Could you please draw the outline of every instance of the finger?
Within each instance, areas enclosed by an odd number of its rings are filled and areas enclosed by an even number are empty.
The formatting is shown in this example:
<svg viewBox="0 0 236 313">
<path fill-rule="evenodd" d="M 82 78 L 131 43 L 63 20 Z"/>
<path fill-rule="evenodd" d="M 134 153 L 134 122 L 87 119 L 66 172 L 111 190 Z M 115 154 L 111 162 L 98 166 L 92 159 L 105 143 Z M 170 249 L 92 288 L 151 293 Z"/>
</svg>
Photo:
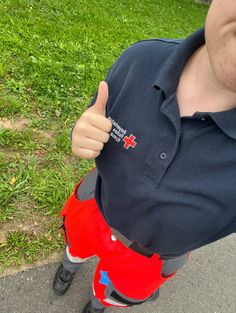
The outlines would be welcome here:
<svg viewBox="0 0 236 313">
<path fill-rule="evenodd" d="M 98 141 L 105 143 L 109 141 L 110 135 L 106 132 L 99 129 L 91 125 L 90 125 L 86 127 L 86 130 L 83 134 L 84 136 L 89 138 Z M 78 133 L 79 134 L 83 132 L 81 132 L 79 133 L 79 130 Z M 75 134 L 76 136 L 76 133 Z"/>
<path fill-rule="evenodd" d="M 72 149 L 72 151 L 75 155 L 81 157 L 79 158 L 90 159 L 96 158 L 99 154 L 100 156 L 101 151 L 95 151 L 84 148 L 77 148 L 79 147 Z"/>
<path fill-rule="evenodd" d="M 91 125 L 97 128 L 106 132 L 110 132 L 112 128 L 112 122 L 107 118 L 101 115 L 92 113 L 93 112 L 85 112 L 83 116 L 84 119 Z"/>
<path fill-rule="evenodd" d="M 97 113 L 102 115 L 105 116 L 106 105 L 108 98 L 108 86 L 106 82 L 105 81 L 101 81 L 99 84 L 97 97 L 96 100 L 95 105 L 94 103 L 93 108 L 97 110 Z"/>
<path fill-rule="evenodd" d="M 103 149 L 104 145 L 105 144 L 101 142 L 87 137 L 82 137 L 81 139 L 80 137 L 80 141 L 79 145 L 81 145 L 78 147 L 83 148 L 85 148 L 86 149 L 99 151 Z"/>
</svg>

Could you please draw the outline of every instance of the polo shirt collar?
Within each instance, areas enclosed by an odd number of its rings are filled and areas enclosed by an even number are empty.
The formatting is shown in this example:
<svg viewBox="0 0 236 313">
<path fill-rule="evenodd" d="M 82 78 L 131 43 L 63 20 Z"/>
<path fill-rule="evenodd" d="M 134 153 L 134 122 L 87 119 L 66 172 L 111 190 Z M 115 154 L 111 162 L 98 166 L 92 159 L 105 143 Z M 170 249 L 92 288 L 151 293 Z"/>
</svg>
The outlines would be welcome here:
<svg viewBox="0 0 236 313">
<path fill-rule="evenodd" d="M 215 112 L 208 112 L 208 113 L 211 117 L 222 130 L 230 137 L 234 139 L 236 139 L 236 108 L 233 108 L 225 111 Z"/>
<path fill-rule="evenodd" d="M 203 27 L 193 33 L 182 42 L 178 46 L 171 54 L 164 63 L 161 69 L 158 73 L 154 81 L 154 88 L 162 90 L 167 98 L 176 91 L 179 82 L 180 76 L 188 59 L 191 55 L 197 48 L 205 43 L 205 28 Z M 236 108 L 233 108 L 225 111 L 213 112 L 196 112 L 192 115 L 195 117 L 199 117 L 210 116 L 220 128 L 220 129 L 230 137 L 236 140 Z"/>
<path fill-rule="evenodd" d="M 188 59 L 193 53 L 197 48 L 205 43 L 205 30 L 206 29 L 202 28 L 193 33 L 182 42 L 177 47 L 171 54 L 164 63 L 161 69 L 158 73 L 154 82 L 154 87 L 158 89 L 162 89 L 164 92 L 167 99 L 172 93 L 176 91 L 179 81 L 180 76 Z"/>
</svg>

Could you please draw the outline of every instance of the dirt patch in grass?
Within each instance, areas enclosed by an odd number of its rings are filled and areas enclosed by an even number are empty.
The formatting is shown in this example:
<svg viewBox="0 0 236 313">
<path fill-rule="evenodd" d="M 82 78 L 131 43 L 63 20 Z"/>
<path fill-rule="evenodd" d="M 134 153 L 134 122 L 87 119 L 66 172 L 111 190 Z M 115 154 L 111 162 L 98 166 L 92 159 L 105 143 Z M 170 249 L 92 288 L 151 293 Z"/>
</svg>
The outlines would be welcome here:
<svg viewBox="0 0 236 313">
<path fill-rule="evenodd" d="M 40 149 L 42 150 L 37 150 L 33 153 L 39 158 L 44 158 L 47 153 L 47 151 Z"/>
<path fill-rule="evenodd" d="M 29 120 L 25 118 L 18 117 L 13 119 L 1 118 L 0 119 L 0 128 L 10 129 L 15 130 L 21 130 L 27 128 L 27 127 L 29 124 Z"/>
<path fill-rule="evenodd" d="M 10 119 L 4 118 L 0 118 L 0 128 L 15 130 L 23 130 L 27 129 L 30 124 L 30 120 L 26 118 L 18 117 Z M 33 131 L 36 132 L 43 137 L 51 139 L 53 137 L 54 133 L 54 132 L 47 130 L 39 130 L 35 128 L 32 128 Z"/>
<path fill-rule="evenodd" d="M 19 152 L 15 152 L 11 147 L 6 146 L 2 146 L 1 148 L 0 146 L 0 153 L 4 154 L 1 157 L 5 160 L 10 161 L 8 162 L 13 161 L 17 158 L 21 158 L 19 157 L 21 156 Z"/>
<path fill-rule="evenodd" d="M 50 220 L 49 218 L 44 216 L 38 215 L 34 212 L 30 212 L 26 218 L 22 221 L 16 220 L 9 222 L 4 222 L 0 223 L 0 243 L 2 243 L 6 242 L 8 233 L 14 231 L 21 230 L 19 231 L 29 232 L 33 232 L 34 235 L 38 234 L 43 232 L 47 226 Z"/>
<path fill-rule="evenodd" d="M 42 130 L 40 130 L 32 129 L 41 135 L 46 138 L 50 138 L 49 139 L 53 138 L 54 134 L 54 132 L 47 130 L 48 131 Z"/>
</svg>

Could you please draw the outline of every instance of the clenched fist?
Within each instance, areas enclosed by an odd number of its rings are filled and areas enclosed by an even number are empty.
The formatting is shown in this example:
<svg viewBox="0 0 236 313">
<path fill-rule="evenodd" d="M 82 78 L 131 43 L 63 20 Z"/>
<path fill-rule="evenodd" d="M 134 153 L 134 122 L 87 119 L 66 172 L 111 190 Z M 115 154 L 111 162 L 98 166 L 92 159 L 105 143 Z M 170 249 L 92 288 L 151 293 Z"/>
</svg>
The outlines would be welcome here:
<svg viewBox="0 0 236 313">
<path fill-rule="evenodd" d="M 91 159 L 97 157 L 100 153 L 103 148 L 105 143 L 109 140 L 110 136 L 109 133 L 112 128 L 112 123 L 109 119 L 105 117 L 105 112 L 106 105 L 108 98 L 108 86 L 105 81 L 101 81 L 98 88 L 98 92 L 95 104 L 89 108 L 81 115 L 76 124 L 73 130 L 72 135 L 72 152 L 81 158 Z"/>
</svg>

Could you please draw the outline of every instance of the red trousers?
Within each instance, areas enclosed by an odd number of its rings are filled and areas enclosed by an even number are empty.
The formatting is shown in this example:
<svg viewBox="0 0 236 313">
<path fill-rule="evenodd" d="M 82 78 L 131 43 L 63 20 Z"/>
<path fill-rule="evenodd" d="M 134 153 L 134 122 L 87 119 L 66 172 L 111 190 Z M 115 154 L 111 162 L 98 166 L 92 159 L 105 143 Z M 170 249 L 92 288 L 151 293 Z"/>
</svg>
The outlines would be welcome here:
<svg viewBox="0 0 236 313">
<path fill-rule="evenodd" d="M 61 212 L 61 216 L 64 217 L 64 239 L 68 246 L 69 252 L 72 257 L 87 258 L 95 255 L 100 259 L 97 266 L 93 281 L 93 288 L 94 296 L 105 306 L 109 306 L 126 307 L 145 302 L 156 292 L 163 283 L 176 274 L 176 272 L 166 277 L 161 276 L 162 262 L 158 254 L 154 254 L 150 257 L 145 256 L 137 252 L 126 246 L 112 235 L 112 231 L 100 212 L 94 198 L 85 201 L 81 201 L 76 198 L 76 192 L 82 182 L 82 178 L 76 186 L 74 191 L 65 204 Z"/>
</svg>

